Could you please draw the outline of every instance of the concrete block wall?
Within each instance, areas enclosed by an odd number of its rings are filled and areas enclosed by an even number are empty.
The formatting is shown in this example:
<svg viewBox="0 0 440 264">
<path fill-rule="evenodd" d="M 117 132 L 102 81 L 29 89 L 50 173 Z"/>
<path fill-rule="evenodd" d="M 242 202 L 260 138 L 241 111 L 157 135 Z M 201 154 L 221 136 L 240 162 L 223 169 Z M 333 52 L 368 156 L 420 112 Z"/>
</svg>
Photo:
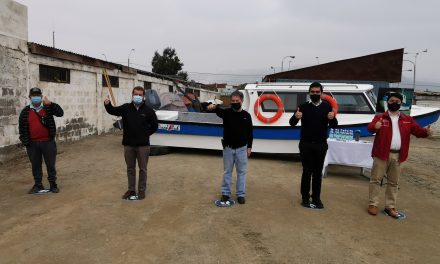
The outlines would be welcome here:
<svg viewBox="0 0 440 264">
<path fill-rule="evenodd" d="M 16 142 L 18 141 L 18 119 L 21 108 L 25 101 L 25 97 L 27 89 L 28 61 L 27 40 L 27 7 L 12 1 L 0 1 L 0 96 L 0 161 L 13 156 L 11 153 L 18 153 Z"/>
</svg>

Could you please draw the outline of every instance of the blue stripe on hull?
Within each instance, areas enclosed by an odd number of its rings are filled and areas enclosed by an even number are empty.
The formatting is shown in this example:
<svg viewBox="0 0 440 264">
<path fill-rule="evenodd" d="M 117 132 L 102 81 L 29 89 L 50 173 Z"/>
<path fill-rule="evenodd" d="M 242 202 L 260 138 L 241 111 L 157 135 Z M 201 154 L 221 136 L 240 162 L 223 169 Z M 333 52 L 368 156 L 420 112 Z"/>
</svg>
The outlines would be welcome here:
<svg viewBox="0 0 440 264">
<path fill-rule="evenodd" d="M 160 124 L 170 125 L 171 129 L 158 129 L 158 133 L 169 134 L 199 135 L 204 136 L 208 136 L 223 137 L 223 128 L 221 124 L 210 124 L 208 123 L 204 124 L 187 122 L 171 121 L 159 121 Z M 294 140 L 300 140 L 300 127 L 293 127 L 295 128 L 290 127 L 254 127 L 254 139 Z M 422 126 L 426 126 L 437 121 L 440 115 L 440 111 L 436 111 L 431 113 L 416 117 L 414 118 L 418 124 Z M 339 129 L 356 130 L 361 130 L 361 137 L 368 137 L 373 135 L 367 129 L 368 122 L 363 124 L 349 125 L 344 125 L 338 126 Z M 179 129 L 173 128 L 172 125 L 180 127 Z"/>
</svg>

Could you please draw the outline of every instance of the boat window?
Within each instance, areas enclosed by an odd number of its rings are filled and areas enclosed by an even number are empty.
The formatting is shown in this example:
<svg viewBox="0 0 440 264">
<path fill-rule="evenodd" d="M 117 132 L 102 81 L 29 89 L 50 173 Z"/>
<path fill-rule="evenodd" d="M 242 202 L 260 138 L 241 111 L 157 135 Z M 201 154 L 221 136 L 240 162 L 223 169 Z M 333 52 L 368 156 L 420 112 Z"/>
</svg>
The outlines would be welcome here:
<svg viewBox="0 0 440 264">
<path fill-rule="evenodd" d="M 374 111 L 369 104 L 366 99 L 366 98 L 363 93 L 333 93 L 334 96 L 338 104 L 338 112 L 341 113 L 374 113 Z"/>
<path fill-rule="evenodd" d="M 373 105 L 374 108 L 376 108 L 377 98 L 373 91 L 374 90 L 370 90 L 366 92 L 367 97 L 368 97 Z"/>
<path fill-rule="evenodd" d="M 278 95 L 283 103 L 284 108 L 286 113 L 287 112 L 295 112 L 297 109 L 299 104 L 301 104 L 306 101 L 306 93 L 302 92 L 304 93 L 276 93 Z M 261 107 L 263 112 L 277 112 L 278 108 L 275 102 L 271 100 L 267 100 L 261 103 Z M 264 94 L 276 94 L 271 92 L 266 92 Z M 263 93 L 259 92 L 259 96 L 263 95 L 261 94 Z"/>
</svg>

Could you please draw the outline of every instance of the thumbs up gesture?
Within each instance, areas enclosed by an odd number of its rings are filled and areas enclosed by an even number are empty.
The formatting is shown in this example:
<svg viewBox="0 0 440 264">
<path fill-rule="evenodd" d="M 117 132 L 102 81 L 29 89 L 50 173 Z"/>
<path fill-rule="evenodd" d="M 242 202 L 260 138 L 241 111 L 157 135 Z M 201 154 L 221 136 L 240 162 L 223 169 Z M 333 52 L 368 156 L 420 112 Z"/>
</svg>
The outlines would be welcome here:
<svg viewBox="0 0 440 264">
<path fill-rule="evenodd" d="M 377 122 L 376 123 L 374 127 L 377 131 L 378 130 L 380 129 L 382 125 L 382 120 L 384 119 L 380 118 L 381 119 Z"/>
<path fill-rule="evenodd" d="M 302 112 L 301 112 L 299 107 L 298 107 L 296 112 L 295 115 L 296 120 L 297 119 L 301 119 L 302 117 Z"/>
<path fill-rule="evenodd" d="M 333 112 L 329 112 L 328 115 L 328 119 L 331 120 L 335 118 L 335 112 L 331 111 Z"/>
<path fill-rule="evenodd" d="M 434 131 L 433 130 L 431 126 L 432 125 L 428 125 L 427 130 L 428 136 L 432 136 Z"/>
<path fill-rule="evenodd" d="M 46 105 L 50 105 L 51 103 L 51 101 L 45 96 L 43 99 L 43 104 Z"/>
</svg>

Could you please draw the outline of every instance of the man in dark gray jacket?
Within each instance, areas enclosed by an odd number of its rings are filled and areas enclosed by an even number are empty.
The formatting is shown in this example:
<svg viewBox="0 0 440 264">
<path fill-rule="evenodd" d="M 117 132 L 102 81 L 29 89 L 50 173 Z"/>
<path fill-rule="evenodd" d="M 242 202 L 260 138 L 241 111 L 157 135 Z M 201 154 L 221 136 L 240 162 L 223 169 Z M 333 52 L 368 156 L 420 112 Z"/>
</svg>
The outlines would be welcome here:
<svg viewBox="0 0 440 264">
<path fill-rule="evenodd" d="M 29 96 L 31 103 L 22 110 L 19 117 L 19 138 L 23 145 L 26 146 L 28 156 L 32 166 L 32 172 L 34 179 L 34 186 L 30 189 L 29 193 L 37 193 L 45 188 L 42 183 L 42 159 L 44 158 L 47 170 L 49 185 L 50 183 L 50 191 L 57 194 L 59 191 L 56 181 L 57 179 L 55 166 L 57 151 L 55 140 L 56 132 L 56 125 L 53 116 L 62 117 L 64 114 L 63 109 L 57 104 L 51 101 L 46 97 L 42 98 L 42 93 L 40 89 L 35 87 L 30 90 Z"/>
<path fill-rule="evenodd" d="M 118 107 L 112 106 L 108 97 L 104 102 L 105 108 L 109 114 L 117 116 L 122 116 L 123 126 L 123 138 L 122 143 L 124 146 L 124 154 L 127 167 L 128 185 L 128 189 L 122 197 L 123 200 L 136 195 L 136 159 L 138 162 L 139 170 L 138 199 L 144 199 L 145 197 L 147 180 L 147 166 L 150 149 L 150 144 L 149 137 L 158 129 L 158 122 L 156 114 L 152 108 L 145 104 L 144 99 L 144 88 L 137 86 L 132 90 L 132 102 L 124 104 Z"/>
</svg>

